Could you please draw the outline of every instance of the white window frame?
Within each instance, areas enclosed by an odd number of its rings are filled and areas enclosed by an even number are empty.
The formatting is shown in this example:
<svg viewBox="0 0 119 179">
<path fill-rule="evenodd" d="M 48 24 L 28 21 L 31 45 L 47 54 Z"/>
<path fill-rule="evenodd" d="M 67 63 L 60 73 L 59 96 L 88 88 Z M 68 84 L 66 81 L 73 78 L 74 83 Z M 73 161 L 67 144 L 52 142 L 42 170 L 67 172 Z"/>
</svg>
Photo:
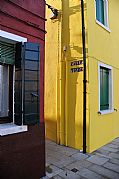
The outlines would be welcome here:
<svg viewBox="0 0 119 179">
<path fill-rule="evenodd" d="M 0 136 L 6 136 L 6 135 L 18 133 L 28 131 L 28 127 L 27 125 L 23 125 L 19 126 L 15 124 L 14 123 L 14 84 L 13 85 L 13 122 L 11 123 L 6 123 L 0 124 Z M 18 42 L 23 42 L 21 43 L 27 42 L 27 38 L 25 38 L 21 36 L 17 35 L 1 30 L 0 31 L 0 40 L 3 41 L 15 44 Z M 15 79 L 15 77 L 13 74 L 13 84 Z M 15 75 L 15 66 L 14 68 L 14 73 Z"/>
<path fill-rule="evenodd" d="M 96 0 L 94 0 L 95 6 L 95 19 L 96 23 L 105 29 L 109 32 L 111 32 L 110 28 L 109 27 L 109 19 L 108 6 L 108 0 L 103 0 L 104 2 L 104 17 L 105 25 L 100 22 L 100 21 L 96 19 Z"/>
<path fill-rule="evenodd" d="M 99 104 L 98 109 L 98 113 L 102 115 L 102 114 L 106 114 L 114 112 L 113 101 L 113 68 L 110 66 L 106 64 L 98 62 L 98 98 Z M 109 71 L 109 109 L 107 110 L 100 110 L 100 67 L 104 67 L 108 69 Z"/>
</svg>

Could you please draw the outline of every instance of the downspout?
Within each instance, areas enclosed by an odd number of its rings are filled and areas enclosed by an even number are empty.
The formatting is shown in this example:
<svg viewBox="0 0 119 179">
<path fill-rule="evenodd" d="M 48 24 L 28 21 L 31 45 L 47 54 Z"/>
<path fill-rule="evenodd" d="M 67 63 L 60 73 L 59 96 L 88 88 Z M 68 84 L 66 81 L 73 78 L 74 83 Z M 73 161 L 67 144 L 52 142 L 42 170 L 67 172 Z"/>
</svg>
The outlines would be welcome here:
<svg viewBox="0 0 119 179">
<path fill-rule="evenodd" d="M 87 84 L 86 75 L 86 49 L 85 34 L 85 24 L 84 9 L 84 0 L 81 0 L 81 7 L 82 23 L 82 38 L 83 54 L 83 68 L 84 66 L 83 75 L 83 153 L 86 153 L 86 116 L 87 118 L 86 113 L 86 85 L 87 87 L 86 82 Z"/>
</svg>

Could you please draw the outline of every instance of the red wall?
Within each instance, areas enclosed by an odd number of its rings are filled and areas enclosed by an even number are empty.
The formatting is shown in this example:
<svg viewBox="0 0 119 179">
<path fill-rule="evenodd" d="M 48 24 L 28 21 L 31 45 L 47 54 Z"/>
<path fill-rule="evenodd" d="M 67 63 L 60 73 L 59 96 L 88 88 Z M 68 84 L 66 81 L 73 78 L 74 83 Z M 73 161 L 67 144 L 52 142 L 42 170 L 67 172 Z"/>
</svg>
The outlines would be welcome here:
<svg viewBox="0 0 119 179">
<path fill-rule="evenodd" d="M 35 42 L 40 43 L 40 122 L 41 122 L 40 126 L 36 125 L 32 126 L 28 126 L 28 131 L 26 132 L 5 136 L 0 136 L 0 179 L 23 179 L 21 178 L 30 179 L 38 179 L 45 175 L 45 142 L 44 118 L 44 56 L 45 34 L 45 0 L 0 0 L 0 30 L 15 34 L 27 38 L 29 42 Z"/>
<path fill-rule="evenodd" d="M 0 0 L 0 29 L 14 34 L 19 35 L 28 39 L 29 42 L 36 42 L 40 43 L 40 68 L 40 122 L 43 122 L 44 118 L 44 72 L 44 56 L 45 36 L 45 1 L 43 0 Z"/>
</svg>

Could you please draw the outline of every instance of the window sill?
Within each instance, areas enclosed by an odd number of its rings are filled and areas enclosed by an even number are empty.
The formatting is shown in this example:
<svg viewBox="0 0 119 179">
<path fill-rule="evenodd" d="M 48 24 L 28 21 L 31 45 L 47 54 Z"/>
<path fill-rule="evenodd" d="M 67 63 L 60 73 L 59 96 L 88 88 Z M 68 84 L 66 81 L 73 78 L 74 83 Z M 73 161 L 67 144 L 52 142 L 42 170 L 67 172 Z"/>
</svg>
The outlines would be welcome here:
<svg viewBox="0 0 119 179">
<path fill-rule="evenodd" d="M 110 27 L 107 27 L 97 20 L 96 19 L 96 23 L 102 27 L 109 32 L 110 32 L 112 31 L 108 28 Z"/>
<path fill-rule="evenodd" d="M 110 110 L 106 110 L 97 112 L 101 115 L 108 114 L 115 112 L 114 111 L 114 109 Z"/>
<path fill-rule="evenodd" d="M 24 132 L 28 131 L 28 129 L 26 125 L 20 126 L 17 125 L 12 123 L 7 123 L 3 124 L 0 124 L 0 136 L 4 136 L 12 134 Z"/>
</svg>

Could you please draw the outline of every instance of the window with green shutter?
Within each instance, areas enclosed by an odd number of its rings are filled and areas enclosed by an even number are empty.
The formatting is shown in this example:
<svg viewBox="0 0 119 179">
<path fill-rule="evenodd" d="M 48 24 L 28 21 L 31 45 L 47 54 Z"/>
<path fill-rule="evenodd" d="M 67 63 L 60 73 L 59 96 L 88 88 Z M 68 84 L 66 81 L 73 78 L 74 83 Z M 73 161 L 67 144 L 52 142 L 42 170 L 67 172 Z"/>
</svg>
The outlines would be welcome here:
<svg viewBox="0 0 119 179">
<path fill-rule="evenodd" d="M 102 67 L 100 67 L 100 110 L 108 110 L 109 108 L 109 69 Z"/>
<path fill-rule="evenodd" d="M 30 125 L 39 124 L 40 119 L 40 102 L 39 98 L 40 84 L 40 47 L 38 43 L 32 43 L 28 42 L 24 43 L 16 43 L 15 45 L 0 41 L 0 123 L 11 122 L 15 122 L 16 125 Z"/>
</svg>

